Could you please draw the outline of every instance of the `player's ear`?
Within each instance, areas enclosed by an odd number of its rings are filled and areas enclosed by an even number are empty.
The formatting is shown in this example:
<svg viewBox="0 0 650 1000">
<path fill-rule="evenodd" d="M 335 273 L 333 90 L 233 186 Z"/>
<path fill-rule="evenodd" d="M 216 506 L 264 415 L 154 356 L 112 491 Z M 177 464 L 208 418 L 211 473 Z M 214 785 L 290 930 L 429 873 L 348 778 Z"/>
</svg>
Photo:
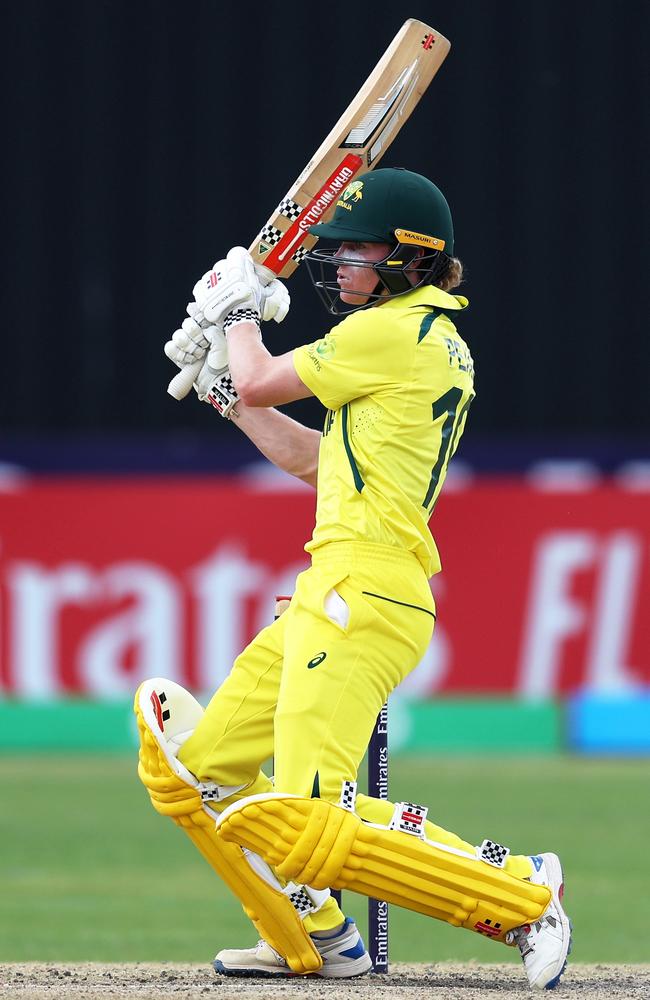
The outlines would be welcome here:
<svg viewBox="0 0 650 1000">
<path fill-rule="evenodd" d="M 413 252 L 410 260 L 405 269 L 406 270 L 417 268 L 419 259 L 425 255 L 425 249 L 421 247 L 413 248 Z"/>
</svg>

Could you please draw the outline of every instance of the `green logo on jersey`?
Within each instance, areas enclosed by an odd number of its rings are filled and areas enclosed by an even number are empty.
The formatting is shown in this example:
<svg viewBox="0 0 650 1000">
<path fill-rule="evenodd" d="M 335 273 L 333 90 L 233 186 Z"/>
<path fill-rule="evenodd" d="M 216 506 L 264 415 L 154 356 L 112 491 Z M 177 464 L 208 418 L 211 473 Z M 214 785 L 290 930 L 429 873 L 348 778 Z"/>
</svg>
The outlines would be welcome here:
<svg viewBox="0 0 650 1000">
<path fill-rule="evenodd" d="M 316 344 L 316 351 L 322 358 L 331 358 L 335 352 L 335 343 L 326 335 L 323 339 Z"/>
<path fill-rule="evenodd" d="M 307 665 L 307 669 L 311 669 L 316 667 L 322 663 L 326 657 L 327 653 L 323 651 L 310 660 Z"/>
</svg>

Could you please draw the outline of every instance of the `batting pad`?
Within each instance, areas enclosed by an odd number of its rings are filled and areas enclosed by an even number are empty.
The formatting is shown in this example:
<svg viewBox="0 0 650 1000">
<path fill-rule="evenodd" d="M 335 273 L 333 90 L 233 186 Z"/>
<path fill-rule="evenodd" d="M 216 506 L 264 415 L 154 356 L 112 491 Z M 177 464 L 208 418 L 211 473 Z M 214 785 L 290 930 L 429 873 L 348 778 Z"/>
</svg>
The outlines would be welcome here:
<svg viewBox="0 0 650 1000">
<path fill-rule="evenodd" d="M 168 816 L 183 829 L 213 869 L 237 897 L 259 933 L 286 960 L 293 973 L 304 974 L 314 972 L 322 967 L 322 959 L 304 926 L 299 912 L 314 908 L 304 888 L 297 886 L 282 887 L 263 860 L 216 835 L 215 824 L 216 814 L 202 798 L 201 791 L 206 791 L 175 757 L 175 752 L 202 715 L 203 710 L 191 695 L 174 682 L 156 678 L 143 683 L 136 693 L 134 706 L 140 738 L 138 775 L 149 793 L 154 808 L 160 813 Z"/>
<path fill-rule="evenodd" d="M 322 800 L 271 793 L 241 800 L 223 811 L 216 826 L 220 838 L 227 842 L 242 845 L 261 855 L 280 876 L 319 887 L 347 889 L 413 910 L 503 941 L 508 931 L 539 919 L 552 901 L 550 888 L 513 877 L 501 868 L 466 853 L 428 841 L 420 834 L 413 835 L 381 826 L 363 823 L 356 814 Z"/>
</svg>

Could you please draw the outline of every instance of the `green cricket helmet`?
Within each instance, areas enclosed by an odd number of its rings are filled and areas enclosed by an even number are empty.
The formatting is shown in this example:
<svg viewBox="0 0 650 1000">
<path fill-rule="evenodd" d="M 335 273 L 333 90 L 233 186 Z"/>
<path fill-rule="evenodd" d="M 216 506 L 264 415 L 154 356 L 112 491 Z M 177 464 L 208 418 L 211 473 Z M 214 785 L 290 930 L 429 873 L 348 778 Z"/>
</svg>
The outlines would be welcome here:
<svg viewBox="0 0 650 1000">
<path fill-rule="evenodd" d="M 447 201 L 438 187 L 422 175 L 400 168 L 384 168 L 362 175 L 347 186 L 337 202 L 331 221 L 310 226 L 309 233 L 321 239 L 334 240 L 339 244 L 347 242 L 384 243 L 391 245 L 390 253 L 378 263 L 360 263 L 330 249 L 315 249 L 305 257 L 313 284 L 329 311 L 335 314 L 354 311 L 374 303 L 378 299 L 404 294 L 425 283 L 432 283 L 446 268 L 453 253 L 454 234 L 451 214 Z M 341 309 L 338 282 L 326 279 L 326 267 L 347 263 L 375 269 L 378 281 L 375 290 L 362 305 Z"/>
</svg>

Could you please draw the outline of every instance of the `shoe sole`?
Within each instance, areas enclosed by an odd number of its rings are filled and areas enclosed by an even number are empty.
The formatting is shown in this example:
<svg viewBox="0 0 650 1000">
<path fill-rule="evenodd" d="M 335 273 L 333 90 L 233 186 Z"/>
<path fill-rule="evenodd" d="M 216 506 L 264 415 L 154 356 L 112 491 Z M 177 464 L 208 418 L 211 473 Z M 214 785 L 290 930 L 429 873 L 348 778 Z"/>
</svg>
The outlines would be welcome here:
<svg viewBox="0 0 650 1000">
<path fill-rule="evenodd" d="M 216 974 L 236 978 L 311 978 L 315 977 L 333 979 L 358 979 L 372 971 L 372 967 L 350 975 L 335 975 L 318 972 L 301 974 L 292 972 L 291 970 L 279 971 L 261 968 L 228 968 L 219 960 L 214 960 L 212 964 Z"/>
<path fill-rule="evenodd" d="M 572 946 L 572 923 L 564 911 L 562 904 L 562 899 L 564 892 L 564 876 L 559 858 L 553 854 L 542 854 L 550 877 L 550 886 L 552 890 L 555 904 L 559 911 L 563 927 L 568 935 L 567 948 L 562 966 L 558 973 L 545 985 L 544 990 L 551 990 L 556 988 L 567 967 L 568 959 Z"/>
<path fill-rule="evenodd" d="M 218 975 L 240 978 L 294 978 L 299 975 L 288 969 L 285 971 L 273 971 L 269 969 L 259 968 L 228 968 L 219 960 L 214 960 L 212 964 L 215 971 Z"/>
<path fill-rule="evenodd" d="M 567 956 L 564 961 L 562 968 L 558 974 L 544 987 L 547 991 L 556 988 L 567 967 L 568 961 L 568 956 L 570 955 L 572 948 L 572 923 L 570 919 L 568 920 L 569 934 L 569 943 L 567 952 Z"/>
</svg>

